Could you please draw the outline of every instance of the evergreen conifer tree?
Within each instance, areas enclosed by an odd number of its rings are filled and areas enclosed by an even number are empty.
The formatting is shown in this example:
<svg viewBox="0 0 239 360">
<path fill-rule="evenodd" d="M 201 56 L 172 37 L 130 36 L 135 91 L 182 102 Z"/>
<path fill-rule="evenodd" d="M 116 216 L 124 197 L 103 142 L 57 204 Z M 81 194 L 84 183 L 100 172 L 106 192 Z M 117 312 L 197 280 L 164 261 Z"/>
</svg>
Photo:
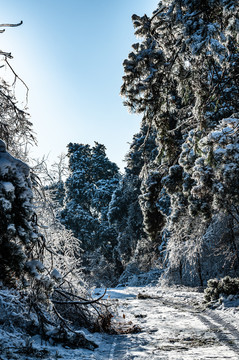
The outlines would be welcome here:
<svg viewBox="0 0 239 360">
<path fill-rule="evenodd" d="M 211 155 L 215 156 L 220 146 L 216 144 L 223 136 L 216 138 L 215 131 L 222 131 L 228 121 L 222 119 L 238 117 L 232 114 L 238 113 L 239 104 L 238 99 L 239 83 L 238 79 L 239 59 L 238 51 L 239 31 L 239 3 L 233 0 L 210 0 L 204 1 L 173 0 L 160 2 L 152 17 L 132 15 L 136 35 L 141 37 L 142 41 L 133 45 L 133 50 L 124 62 L 125 73 L 121 93 L 126 98 L 125 103 L 133 112 L 142 113 L 148 127 L 154 126 L 157 132 L 158 156 L 154 162 L 145 163 L 142 187 L 141 207 L 144 218 L 144 229 L 152 239 L 166 239 L 159 234 L 173 234 L 180 224 L 189 223 L 191 228 L 180 233 L 182 241 L 194 232 L 193 224 L 198 223 L 192 220 L 197 216 L 205 230 L 219 207 L 215 205 L 221 197 L 216 195 L 216 186 L 225 174 L 226 162 L 228 167 L 228 152 L 214 168 L 210 165 L 211 158 L 201 153 L 211 148 Z M 224 176 L 221 191 L 230 194 L 230 206 L 223 206 L 227 214 L 232 212 L 233 202 L 237 200 L 237 195 L 229 191 L 228 182 Z M 224 148 L 231 140 L 227 137 Z M 236 174 L 236 167 L 231 173 Z"/>
<path fill-rule="evenodd" d="M 99 278 L 103 271 L 101 268 L 107 267 L 109 263 L 114 263 L 114 248 L 116 244 L 116 233 L 112 226 L 109 224 L 107 216 L 109 203 L 111 199 L 112 194 L 117 186 L 120 177 L 117 165 L 108 159 L 105 152 L 105 146 L 96 142 L 94 147 L 87 145 L 70 143 L 68 146 L 69 168 L 70 174 L 65 183 L 66 191 L 65 206 L 61 213 L 61 221 L 67 228 L 72 230 L 75 236 L 79 239 L 83 252 L 82 257 L 86 272 L 94 274 Z M 115 274 L 104 274 L 109 277 Z"/>
</svg>

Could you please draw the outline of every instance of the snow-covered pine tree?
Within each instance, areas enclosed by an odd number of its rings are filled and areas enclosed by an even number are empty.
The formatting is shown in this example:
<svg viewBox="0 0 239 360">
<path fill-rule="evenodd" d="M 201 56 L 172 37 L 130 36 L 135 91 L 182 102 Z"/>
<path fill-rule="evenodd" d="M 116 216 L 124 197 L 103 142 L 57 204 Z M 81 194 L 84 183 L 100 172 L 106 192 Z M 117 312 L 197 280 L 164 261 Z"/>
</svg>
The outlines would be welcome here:
<svg viewBox="0 0 239 360">
<path fill-rule="evenodd" d="M 0 232 L 0 280 L 7 285 L 20 286 L 24 285 L 27 279 L 24 276 L 28 274 L 41 282 L 41 274 L 44 270 L 41 255 L 34 257 L 35 253 L 34 248 L 37 248 L 40 242 L 40 235 L 34 218 L 33 197 L 30 178 L 30 168 L 26 164 L 10 155 L 6 150 L 5 143 L 0 139 L 0 223 L 1 221 Z"/>
<path fill-rule="evenodd" d="M 68 146 L 69 168 L 70 174 L 65 183 L 66 193 L 65 206 L 61 213 L 61 221 L 67 228 L 72 230 L 75 236 L 79 239 L 81 248 L 84 250 L 82 258 L 86 273 L 91 274 L 95 274 L 95 277 L 103 282 L 102 274 L 107 266 L 114 263 L 114 248 L 116 244 L 117 235 L 113 227 L 109 224 L 107 216 L 108 208 L 112 194 L 117 186 L 120 176 L 117 165 L 108 159 L 105 152 L 105 146 L 96 142 L 94 147 L 87 145 L 70 143 Z M 106 271 L 105 276 L 113 279 L 114 271 Z"/>
<path fill-rule="evenodd" d="M 152 201 L 141 203 L 142 213 L 148 209 L 149 219 L 153 216 L 153 209 L 158 208 L 168 219 L 163 233 L 175 233 L 176 229 L 185 229 L 180 231 L 181 244 L 187 239 L 192 239 L 194 231 L 199 243 L 211 220 L 212 213 L 212 203 L 215 198 L 213 190 L 215 170 L 209 172 L 207 164 L 200 166 L 201 150 L 198 145 L 219 123 L 223 118 L 227 118 L 238 112 L 239 104 L 238 100 L 239 82 L 238 78 L 239 60 L 238 50 L 239 30 L 239 5 L 237 1 L 229 0 L 212 0 L 204 1 L 173 0 L 160 2 L 152 17 L 132 15 L 136 33 L 143 41 L 133 45 L 133 50 L 124 64 L 125 74 L 121 92 L 126 99 L 125 104 L 133 111 L 143 114 L 148 126 L 155 126 L 157 133 L 158 155 L 156 161 L 146 167 L 143 183 L 152 195 Z M 162 226 L 157 220 L 153 226 L 148 226 L 148 219 L 144 216 L 144 227 L 153 239 Z M 196 193 L 198 177 L 207 183 L 207 197 L 201 198 Z M 195 258 L 200 272 L 200 251 L 197 251 Z M 197 234 L 198 221 L 192 221 L 196 215 L 202 229 Z M 169 201 L 163 203 L 162 198 L 170 199 L 170 211 L 168 207 Z M 171 241 L 170 252 L 174 248 Z M 204 280 L 200 273 L 200 283 Z M 179 268 L 183 266 L 180 258 Z M 193 174 L 190 168 L 196 169 Z M 180 243 L 180 238 L 175 250 Z"/>
</svg>

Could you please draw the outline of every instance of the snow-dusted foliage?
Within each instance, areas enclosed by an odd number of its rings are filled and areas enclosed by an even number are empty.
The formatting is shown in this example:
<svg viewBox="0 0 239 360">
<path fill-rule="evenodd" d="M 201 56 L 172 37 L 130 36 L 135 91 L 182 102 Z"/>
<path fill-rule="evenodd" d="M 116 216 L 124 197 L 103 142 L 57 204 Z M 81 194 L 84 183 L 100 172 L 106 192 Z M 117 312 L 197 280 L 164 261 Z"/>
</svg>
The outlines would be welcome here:
<svg viewBox="0 0 239 360">
<path fill-rule="evenodd" d="M 114 247 L 115 247 L 117 235 L 113 227 L 109 224 L 107 216 L 108 208 L 112 194 L 118 185 L 119 175 L 118 167 L 107 158 L 104 146 L 96 142 L 92 148 L 88 145 L 70 143 L 68 146 L 69 166 L 70 174 L 65 183 L 66 189 L 66 194 L 65 205 L 61 213 L 61 221 L 67 228 L 71 230 L 80 241 L 80 245 L 83 250 L 82 256 L 85 272 L 91 276 L 95 275 L 95 279 L 99 279 L 103 284 L 105 277 L 110 279 L 114 277 L 114 271 L 119 271 L 113 269 L 115 260 Z M 107 272 L 107 268 L 111 262 L 113 268 Z"/>
<path fill-rule="evenodd" d="M 201 270 L 203 249 L 206 248 L 205 235 L 210 227 L 210 223 L 219 209 L 225 213 L 221 219 L 228 227 L 220 227 L 222 232 L 214 248 L 222 246 L 220 238 L 224 238 L 223 233 L 234 233 L 230 238 L 235 247 L 230 247 L 232 266 L 235 271 L 238 265 L 238 250 L 236 235 L 238 203 L 237 185 L 238 181 L 237 149 L 238 119 L 239 104 L 238 100 L 239 86 L 238 78 L 239 64 L 238 46 L 239 36 L 239 5 L 237 1 L 187 1 L 161 1 L 151 17 L 132 15 L 136 36 L 140 37 L 142 41 L 133 45 L 133 49 L 124 63 L 125 74 L 120 94 L 125 97 L 125 104 L 134 112 L 143 113 L 143 121 L 149 128 L 153 126 L 157 131 L 156 139 L 158 154 L 154 161 L 145 160 L 140 176 L 142 180 L 140 200 L 144 230 L 151 239 L 157 240 L 168 268 L 174 269 L 183 279 L 183 274 L 189 270 L 183 259 L 187 252 L 187 261 L 193 263 L 191 274 L 197 272 L 195 283 L 202 284 L 210 275 Z M 232 222 L 226 220 L 228 215 L 232 217 Z"/>
<path fill-rule="evenodd" d="M 162 228 L 164 224 L 164 215 L 161 210 L 161 209 L 158 205 L 157 200 L 160 196 L 161 190 L 161 181 L 162 175 L 157 171 L 153 170 L 148 172 L 147 177 L 142 184 L 141 189 L 142 194 L 140 196 L 140 203 L 141 207 L 144 217 L 144 228 L 146 233 L 154 240 L 158 240 L 158 235 Z"/>
<path fill-rule="evenodd" d="M 56 288 L 60 283 L 69 291 L 78 292 L 82 295 L 85 294 L 86 289 L 81 268 L 81 253 L 80 244 L 77 238 L 74 237 L 72 231 L 66 229 L 61 223 L 57 215 L 60 211 L 59 204 L 56 200 L 52 199 L 52 193 L 45 189 L 44 193 L 39 192 L 39 188 L 37 193 L 35 191 L 34 202 L 35 209 L 37 216 L 39 231 L 41 231 L 41 235 L 45 242 L 45 247 L 43 260 L 43 264 L 47 270 L 51 278 L 56 284 Z"/>
<path fill-rule="evenodd" d="M 26 164 L 10 155 L 6 150 L 5 143 L 0 139 L 0 223 L 1 221 L 0 230 L 0 255 L 1 259 L 0 268 L 0 278 L 4 283 L 8 283 L 14 285 L 18 285 L 20 280 L 23 281 L 23 276 L 25 272 L 40 280 L 41 273 L 44 269 L 39 259 L 34 260 L 32 249 L 38 244 L 39 235 L 37 227 L 34 221 L 34 211 L 32 201 L 33 197 L 30 179 L 30 169 Z"/>
<path fill-rule="evenodd" d="M 217 279 L 212 279 L 208 280 L 207 285 L 207 287 L 204 292 L 205 294 L 205 300 L 208 302 L 217 300 L 220 296 L 225 297 L 235 295 L 239 295 L 239 279 L 237 278 L 232 278 L 229 276 L 227 276 L 219 280 Z"/>
<path fill-rule="evenodd" d="M 239 120 L 234 117 L 224 119 L 207 135 L 203 137 L 198 141 L 196 150 L 190 149 L 189 143 L 193 137 L 195 145 L 195 137 L 191 134 L 190 140 L 185 142 L 179 163 L 184 167 L 186 164 L 185 177 L 192 176 L 191 198 L 189 201 L 190 212 L 194 214 L 199 210 L 206 215 L 210 215 L 214 211 L 222 210 L 231 212 L 237 208 L 239 203 L 239 195 L 238 191 L 239 187 L 239 143 L 238 138 Z M 191 162 L 192 156 L 195 159 L 191 168 L 188 168 L 188 163 Z"/>
</svg>

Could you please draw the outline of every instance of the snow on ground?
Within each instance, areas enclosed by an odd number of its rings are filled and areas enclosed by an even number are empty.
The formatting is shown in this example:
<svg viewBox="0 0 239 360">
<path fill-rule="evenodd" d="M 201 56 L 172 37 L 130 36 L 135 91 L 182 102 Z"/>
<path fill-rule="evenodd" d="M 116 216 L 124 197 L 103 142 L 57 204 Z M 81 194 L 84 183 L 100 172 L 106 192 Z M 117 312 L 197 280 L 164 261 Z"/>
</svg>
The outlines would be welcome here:
<svg viewBox="0 0 239 360">
<path fill-rule="evenodd" d="M 0 330 L 0 344 L 9 347 L 8 356 L 5 348 L 2 356 L 0 347 L 0 359 L 21 360 L 43 359 L 52 360 L 56 359 L 71 360 L 81 359 L 86 360 L 139 360 L 144 359 L 191 360 L 228 359 L 239 360 L 239 303 L 233 303 L 232 297 L 214 309 L 206 308 L 202 303 L 204 294 L 185 288 L 131 287 L 108 289 L 106 297 L 110 298 L 112 302 L 118 306 L 118 315 L 112 320 L 116 323 L 120 323 L 119 328 L 127 330 L 134 326 L 136 330 L 140 328 L 139 332 L 120 335 L 98 334 L 100 333 L 91 334 L 85 330 L 86 337 L 95 342 L 100 346 L 94 351 L 83 349 L 66 349 L 61 346 L 52 346 L 47 343 L 42 342 L 38 336 L 23 339 L 19 334 L 3 334 Z M 96 296 L 102 293 L 103 289 L 95 289 Z"/>
</svg>

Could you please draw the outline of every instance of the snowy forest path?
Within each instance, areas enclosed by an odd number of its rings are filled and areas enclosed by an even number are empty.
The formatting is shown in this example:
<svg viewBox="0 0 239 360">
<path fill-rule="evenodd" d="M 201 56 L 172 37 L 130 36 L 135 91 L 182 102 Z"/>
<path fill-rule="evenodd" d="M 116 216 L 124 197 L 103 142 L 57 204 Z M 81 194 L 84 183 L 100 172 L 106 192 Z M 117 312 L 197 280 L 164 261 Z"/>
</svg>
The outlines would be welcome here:
<svg viewBox="0 0 239 360">
<path fill-rule="evenodd" d="M 108 291 L 112 299 L 118 303 L 119 307 L 119 318 L 123 319 L 126 328 L 134 325 L 140 327 L 141 331 L 134 333 L 118 335 L 111 335 L 111 345 L 103 355 L 95 358 L 105 360 L 141 360 L 145 359 L 156 360 L 203 360 L 216 359 L 220 360 L 224 359 L 239 360 L 239 332 L 232 314 L 228 312 L 206 309 L 199 305 L 203 295 L 197 292 L 173 291 L 174 290 L 157 292 L 154 288 L 122 288 L 118 289 L 113 289 Z"/>
</svg>

